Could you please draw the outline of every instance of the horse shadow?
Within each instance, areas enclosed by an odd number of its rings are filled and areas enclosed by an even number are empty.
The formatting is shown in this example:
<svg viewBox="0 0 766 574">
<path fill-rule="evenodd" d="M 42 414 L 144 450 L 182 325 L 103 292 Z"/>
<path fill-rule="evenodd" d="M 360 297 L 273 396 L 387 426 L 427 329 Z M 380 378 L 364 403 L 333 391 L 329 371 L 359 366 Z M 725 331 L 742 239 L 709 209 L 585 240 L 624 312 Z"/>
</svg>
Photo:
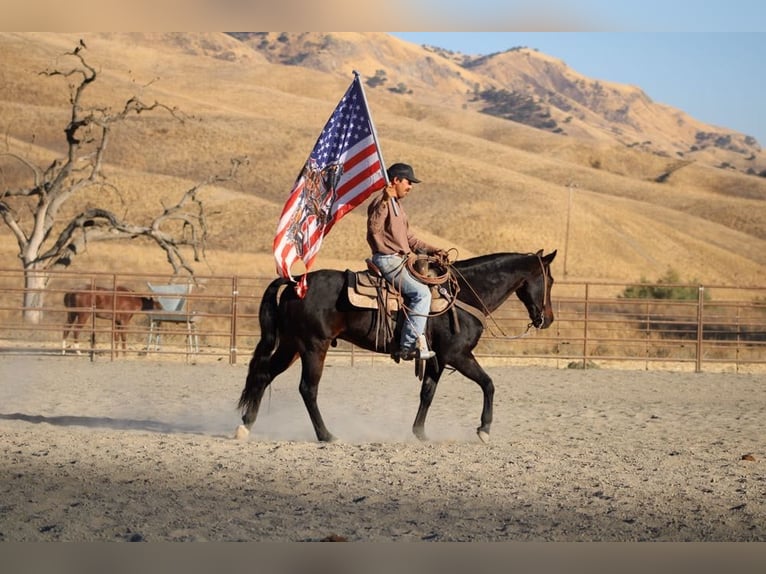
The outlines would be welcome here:
<svg viewBox="0 0 766 574">
<path fill-rule="evenodd" d="M 203 427 L 195 425 L 174 424 L 148 419 L 136 419 L 66 415 L 52 416 L 34 415 L 18 413 L 0 413 L 0 420 L 10 420 L 21 421 L 34 424 L 40 424 L 45 423 L 60 427 L 79 426 L 93 428 L 103 428 L 115 430 L 134 430 L 152 432 L 162 434 L 190 434 L 209 435 Z"/>
</svg>

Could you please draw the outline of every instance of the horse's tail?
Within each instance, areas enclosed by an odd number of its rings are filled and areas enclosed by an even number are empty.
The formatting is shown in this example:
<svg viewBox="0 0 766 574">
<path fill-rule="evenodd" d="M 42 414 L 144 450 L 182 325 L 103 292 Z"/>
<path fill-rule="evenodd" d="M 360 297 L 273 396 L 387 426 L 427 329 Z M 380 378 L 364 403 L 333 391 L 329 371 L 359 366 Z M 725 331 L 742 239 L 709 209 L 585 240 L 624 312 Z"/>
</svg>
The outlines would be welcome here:
<svg viewBox="0 0 766 574">
<path fill-rule="evenodd" d="M 281 287 L 290 281 L 281 277 L 274 280 L 266 289 L 263 295 L 259 310 L 259 321 L 261 336 L 249 365 L 247 380 L 239 401 L 239 408 L 243 409 L 251 407 L 251 401 L 256 400 L 256 389 L 265 387 L 270 376 L 269 369 L 269 360 L 276 346 L 278 335 L 277 329 L 278 313 L 278 294 Z"/>
</svg>

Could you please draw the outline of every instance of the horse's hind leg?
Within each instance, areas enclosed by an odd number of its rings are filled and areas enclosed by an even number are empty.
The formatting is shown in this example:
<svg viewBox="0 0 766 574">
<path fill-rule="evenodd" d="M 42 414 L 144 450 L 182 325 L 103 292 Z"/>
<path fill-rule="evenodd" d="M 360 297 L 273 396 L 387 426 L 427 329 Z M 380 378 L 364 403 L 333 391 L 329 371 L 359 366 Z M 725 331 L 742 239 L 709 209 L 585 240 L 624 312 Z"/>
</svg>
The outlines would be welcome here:
<svg viewBox="0 0 766 574">
<path fill-rule="evenodd" d="M 121 327 L 120 323 L 116 321 L 113 327 L 112 337 L 113 341 L 112 348 L 115 355 L 119 357 L 120 343 L 122 336 Z"/>
<path fill-rule="evenodd" d="M 284 345 L 279 346 L 271 357 L 262 357 L 256 352 L 251 360 L 246 381 L 239 403 L 240 408 L 242 408 L 242 424 L 237 427 L 235 435 L 236 439 L 246 439 L 256 420 L 263 395 L 266 389 L 277 376 L 283 372 L 293 363 L 297 356 L 296 349 Z"/>
<path fill-rule="evenodd" d="M 318 440 L 322 442 L 331 442 L 336 439 L 329 431 L 326 426 L 319 410 L 317 402 L 318 388 L 322 373 L 326 356 L 326 349 L 322 350 L 314 351 L 302 354 L 302 370 L 299 390 L 310 417 L 313 426 Z"/>
<path fill-rule="evenodd" d="M 126 338 L 127 340 L 127 335 L 125 330 L 121 329 L 118 333 L 121 343 L 122 353 L 123 357 L 127 357 L 127 345 Z M 115 351 L 117 355 L 119 355 L 118 344 L 115 342 Z"/>
</svg>

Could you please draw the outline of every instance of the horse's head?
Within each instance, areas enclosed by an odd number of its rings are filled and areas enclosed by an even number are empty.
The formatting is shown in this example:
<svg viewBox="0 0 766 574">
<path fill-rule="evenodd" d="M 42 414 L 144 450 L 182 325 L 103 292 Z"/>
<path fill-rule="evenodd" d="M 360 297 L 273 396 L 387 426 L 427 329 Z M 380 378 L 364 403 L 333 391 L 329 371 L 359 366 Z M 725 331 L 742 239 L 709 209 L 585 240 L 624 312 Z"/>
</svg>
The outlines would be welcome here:
<svg viewBox="0 0 766 574">
<path fill-rule="evenodd" d="M 556 255 L 556 250 L 544 256 L 541 250 L 534 255 L 538 261 L 533 262 L 528 276 L 516 292 L 518 297 L 524 304 L 527 309 L 531 322 L 531 326 L 541 330 L 547 328 L 554 322 L 554 317 L 550 294 L 554 280 L 550 270 L 550 265 Z"/>
</svg>

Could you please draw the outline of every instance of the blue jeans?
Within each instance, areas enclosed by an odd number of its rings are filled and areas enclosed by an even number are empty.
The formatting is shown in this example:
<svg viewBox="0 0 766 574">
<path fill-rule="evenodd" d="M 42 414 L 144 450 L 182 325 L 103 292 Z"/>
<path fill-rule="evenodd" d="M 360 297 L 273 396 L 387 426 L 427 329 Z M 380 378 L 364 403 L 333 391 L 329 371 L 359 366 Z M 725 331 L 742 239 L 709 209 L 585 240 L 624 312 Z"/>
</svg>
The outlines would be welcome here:
<svg viewBox="0 0 766 574">
<path fill-rule="evenodd" d="M 386 279 L 390 283 L 403 295 L 405 304 L 407 307 L 400 340 L 401 349 L 410 349 L 415 347 L 418 337 L 424 333 L 431 302 L 431 292 L 429 287 L 412 276 L 405 264 L 405 257 L 398 255 L 385 255 L 376 252 L 372 257 L 372 261 L 380 270 Z"/>
</svg>

